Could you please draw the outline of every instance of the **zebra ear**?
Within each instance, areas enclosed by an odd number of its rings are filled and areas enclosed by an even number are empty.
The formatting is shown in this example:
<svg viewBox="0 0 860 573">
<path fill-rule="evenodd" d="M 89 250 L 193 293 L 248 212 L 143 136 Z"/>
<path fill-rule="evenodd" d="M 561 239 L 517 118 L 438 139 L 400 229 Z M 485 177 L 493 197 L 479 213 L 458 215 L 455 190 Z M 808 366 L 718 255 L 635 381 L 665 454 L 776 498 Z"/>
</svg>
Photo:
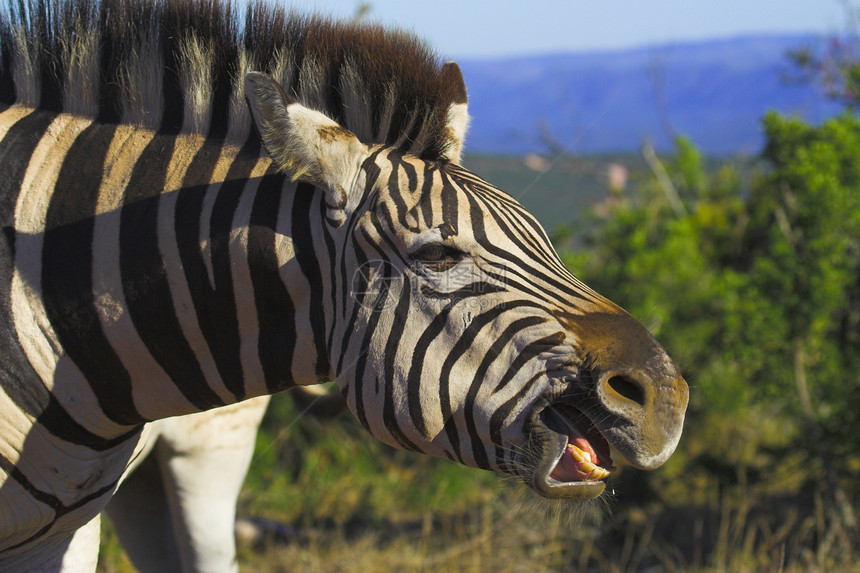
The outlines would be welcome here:
<svg viewBox="0 0 860 573">
<path fill-rule="evenodd" d="M 263 73 L 251 72 L 246 75 L 244 80 L 245 94 L 264 146 L 278 168 L 292 173 L 294 179 L 300 179 L 325 188 L 333 194 L 330 206 L 344 207 L 351 186 L 363 161 L 369 155 L 367 147 L 360 142 L 356 136 L 322 113 L 303 106 L 287 93 L 274 79 Z"/>
<path fill-rule="evenodd" d="M 447 112 L 447 131 L 450 144 L 446 153 L 446 159 L 455 164 L 459 164 L 469 123 L 469 117 L 467 107 L 467 91 L 461 70 L 455 62 L 448 62 L 441 68 L 440 77 L 443 84 L 450 83 L 455 91 L 454 99 Z"/>
</svg>

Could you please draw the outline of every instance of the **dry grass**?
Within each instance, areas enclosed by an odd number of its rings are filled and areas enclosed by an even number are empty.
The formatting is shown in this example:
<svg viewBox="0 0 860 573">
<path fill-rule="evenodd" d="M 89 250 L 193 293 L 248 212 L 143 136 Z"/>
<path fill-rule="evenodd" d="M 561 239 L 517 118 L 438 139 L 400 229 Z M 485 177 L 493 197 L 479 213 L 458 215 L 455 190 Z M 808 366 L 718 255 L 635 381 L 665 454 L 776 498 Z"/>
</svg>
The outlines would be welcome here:
<svg viewBox="0 0 860 573">
<path fill-rule="evenodd" d="M 594 531 L 569 529 L 559 523 L 529 522 L 521 512 L 513 511 L 507 515 L 485 508 L 480 515 L 464 516 L 448 529 L 431 526 L 417 532 L 408 527 L 399 532 L 394 525 L 382 532 L 354 532 L 342 529 L 317 531 L 301 543 L 242 548 L 240 561 L 245 570 L 269 573 L 292 571 L 330 573 L 358 571 L 418 573 L 452 572 L 465 573 L 583 572 L 620 573 L 624 572 L 755 573 L 812 573 L 860 571 L 856 547 L 816 544 L 818 528 L 826 525 L 813 516 L 802 518 L 796 516 L 781 524 L 771 523 L 763 517 L 727 509 L 719 516 L 715 531 L 703 516 L 675 520 L 673 533 L 688 533 L 693 546 L 678 545 L 662 520 L 648 520 L 641 523 L 625 522 L 623 531 L 609 531 L 597 536 Z"/>
<path fill-rule="evenodd" d="M 368 523 L 318 524 L 303 528 L 300 536 L 286 543 L 269 539 L 240 545 L 239 563 L 244 572 L 268 573 L 297 572 L 330 573 L 362 572 L 395 573 L 541 573 L 545 572 L 620 573 L 632 572 L 739 573 L 860 573 L 860 553 L 852 537 L 829 521 L 818 495 L 807 502 L 795 497 L 753 503 L 739 492 L 728 492 L 721 505 L 713 507 L 672 507 L 663 509 L 629 506 L 610 511 L 596 504 L 572 516 L 554 504 L 532 503 L 533 497 L 507 490 L 494 499 L 459 515 L 426 515 L 420 519 Z M 123 573 L 133 570 L 109 538 L 99 571 L 103 573 Z"/>
</svg>

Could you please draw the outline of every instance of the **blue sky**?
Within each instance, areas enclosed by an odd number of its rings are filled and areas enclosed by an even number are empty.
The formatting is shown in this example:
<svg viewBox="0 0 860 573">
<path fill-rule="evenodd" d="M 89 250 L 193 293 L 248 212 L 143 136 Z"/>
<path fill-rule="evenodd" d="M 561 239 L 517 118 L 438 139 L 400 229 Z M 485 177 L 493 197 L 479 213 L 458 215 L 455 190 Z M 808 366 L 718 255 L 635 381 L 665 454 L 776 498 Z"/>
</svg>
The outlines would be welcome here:
<svg viewBox="0 0 860 573">
<path fill-rule="evenodd" d="M 732 37 L 737 35 L 809 32 L 832 34 L 846 30 L 846 10 L 858 10 L 859 0 L 516 0 L 367 0 L 371 7 L 370 18 L 412 30 L 429 41 L 443 57 L 452 59 L 487 58 L 515 55 L 615 49 L 680 41 Z M 289 4 L 302 11 L 313 10 L 339 17 L 352 17 L 359 3 L 355 0 L 293 0 Z"/>
</svg>

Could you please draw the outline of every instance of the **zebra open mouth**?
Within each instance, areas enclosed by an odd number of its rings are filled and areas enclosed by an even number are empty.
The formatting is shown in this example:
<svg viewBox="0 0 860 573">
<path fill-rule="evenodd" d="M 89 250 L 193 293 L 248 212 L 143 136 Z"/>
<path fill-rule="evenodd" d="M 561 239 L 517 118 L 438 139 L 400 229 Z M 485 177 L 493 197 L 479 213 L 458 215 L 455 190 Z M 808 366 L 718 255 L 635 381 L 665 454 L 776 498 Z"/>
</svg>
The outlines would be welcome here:
<svg viewBox="0 0 860 573">
<path fill-rule="evenodd" d="M 589 419 L 580 411 L 564 403 L 555 403 L 542 410 L 537 418 L 538 427 L 544 435 L 544 445 L 541 460 L 535 469 L 534 485 L 539 492 L 548 497 L 558 497 L 588 499 L 599 496 L 605 490 L 605 484 L 602 480 L 606 479 L 614 468 L 611 460 L 608 442 Z"/>
</svg>

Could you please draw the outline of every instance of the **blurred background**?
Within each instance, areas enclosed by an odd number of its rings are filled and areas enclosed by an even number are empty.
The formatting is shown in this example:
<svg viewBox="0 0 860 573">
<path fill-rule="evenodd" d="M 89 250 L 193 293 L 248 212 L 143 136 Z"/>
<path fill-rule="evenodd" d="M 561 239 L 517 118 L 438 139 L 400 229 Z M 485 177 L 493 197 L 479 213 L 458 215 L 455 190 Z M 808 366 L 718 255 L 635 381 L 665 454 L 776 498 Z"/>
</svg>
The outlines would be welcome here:
<svg viewBox="0 0 860 573">
<path fill-rule="evenodd" d="M 265 534 L 242 544 L 240 564 L 246 571 L 618 571 L 860 571 L 856 514 L 860 464 L 860 126 L 854 110 L 860 105 L 859 3 L 822 0 L 650 0 L 495 2 L 374 0 L 364 3 L 345 1 L 295 2 L 297 9 L 403 27 L 427 39 L 443 58 L 459 61 L 469 90 L 472 121 L 464 165 L 524 203 L 548 229 L 563 259 L 578 276 L 641 320 L 669 351 L 692 386 L 686 431 L 675 456 L 661 470 L 645 473 L 625 466 L 609 481 L 610 500 L 577 509 L 540 500 L 511 479 L 395 450 L 372 440 L 347 413 L 315 412 L 286 394 L 275 398 L 264 423 L 238 514 Z M 103 558 L 102 571 L 128 570 L 118 548 Z"/>
</svg>

